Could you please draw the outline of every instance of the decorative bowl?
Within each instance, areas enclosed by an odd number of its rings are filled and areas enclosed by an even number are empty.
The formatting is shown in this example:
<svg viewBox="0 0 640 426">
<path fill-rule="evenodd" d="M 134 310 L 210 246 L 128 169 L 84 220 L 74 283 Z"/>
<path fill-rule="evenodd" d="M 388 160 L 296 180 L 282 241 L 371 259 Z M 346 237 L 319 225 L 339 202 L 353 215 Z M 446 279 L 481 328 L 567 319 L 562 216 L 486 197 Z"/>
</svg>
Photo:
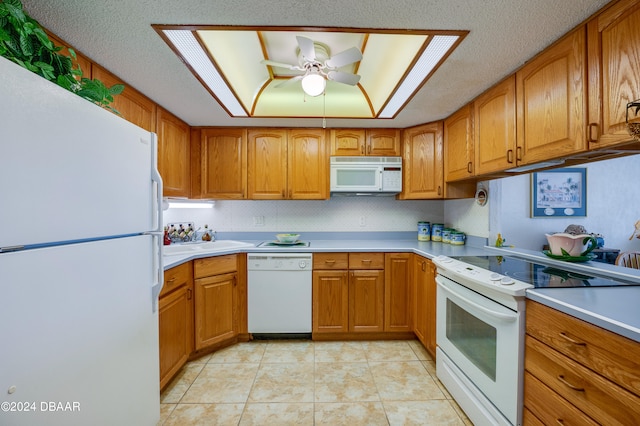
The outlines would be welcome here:
<svg viewBox="0 0 640 426">
<path fill-rule="evenodd" d="M 592 235 L 584 234 L 575 235 L 567 233 L 557 233 L 553 234 L 545 234 L 549 243 L 550 253 L 555 256 L 572 257 L 583 257 L 588 255 L 597 245 L 597 241 Z"/>
<path fill-rule="evenodd" d="M 294 243 L 299 240 L 300 234 L 292 233 L 283 233 L 281 234 L 277 234 L 276 237 L 278 242 L 283 243 Z"/>
</svg>

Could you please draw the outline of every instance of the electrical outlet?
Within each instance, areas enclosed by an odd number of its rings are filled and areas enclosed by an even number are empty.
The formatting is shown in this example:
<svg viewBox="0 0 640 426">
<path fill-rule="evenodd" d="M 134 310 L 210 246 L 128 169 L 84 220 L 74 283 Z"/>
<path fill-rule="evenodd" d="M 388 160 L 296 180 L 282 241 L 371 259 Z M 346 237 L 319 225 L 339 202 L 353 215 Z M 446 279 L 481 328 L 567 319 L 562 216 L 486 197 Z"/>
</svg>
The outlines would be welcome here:
<svg viewBox="0 0 640 426">
<path fill-rule="evenodd" d="M 359 222 L 359 226 L 362 227 L 366 226 L 366 220 L 365 216 L 360 216 Z"/>
<path fill-rule="evenodd" d="M 253 219 L 253 225 L 256 226 L 264 226 L 264 216 L 254 216 Z"/>
</svg>

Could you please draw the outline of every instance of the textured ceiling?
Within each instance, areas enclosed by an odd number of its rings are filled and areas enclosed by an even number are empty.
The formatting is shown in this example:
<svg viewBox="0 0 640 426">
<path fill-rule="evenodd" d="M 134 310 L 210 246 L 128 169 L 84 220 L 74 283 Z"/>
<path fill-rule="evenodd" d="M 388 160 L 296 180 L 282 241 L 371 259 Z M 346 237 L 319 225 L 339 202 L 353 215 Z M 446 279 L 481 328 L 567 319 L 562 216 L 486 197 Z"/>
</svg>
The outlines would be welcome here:
<svg viewBox="0 0 640 426">
<path fill-rule="evenodd" d="M 231 118 L 155 32 L 150 24 L 205 25 L 245 25 L 464 30 L 471 31 L 462 43 L 394 120 L 361 119 L 357 120 L 337 119 L 327 120 L 327 127 L 406 127 L 444 118 L 522 65 L 527 60 L 600 9 L 609 0 L 483 0 L 395 0 L 342 0 L 305 2 L 297 0 L 252 0 L 231 2 L 219 0 L 106 0 L 99 2 L 80 0 L 23 0 L 25 9 L 44 26 L 75 47 L 78 51 L 106 68 L 192 126 L 245 126 L 320 127 L 320 119 L 303 119 Z"/>
</svg>

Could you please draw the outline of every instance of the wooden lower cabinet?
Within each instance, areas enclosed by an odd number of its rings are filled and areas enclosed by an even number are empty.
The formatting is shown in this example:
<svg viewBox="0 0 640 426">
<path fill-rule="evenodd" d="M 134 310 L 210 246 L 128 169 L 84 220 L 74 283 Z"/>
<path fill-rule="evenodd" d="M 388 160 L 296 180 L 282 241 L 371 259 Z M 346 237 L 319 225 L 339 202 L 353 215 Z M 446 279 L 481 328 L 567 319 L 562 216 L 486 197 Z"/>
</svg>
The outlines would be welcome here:
<svg viewBox="0 0 640 426">
<path fill-rule="evenodd" d="M 545 424 L 592 424 L 623 425 L 640 424 L 640 367 L 637 355 L 640 351 L 640 343 L 636 342 L 535 302 L 528 299 L 526 311 L 527 319 L 525 343 L 525 376 L 524 405 L 534 416 Z"/>
<path fill-rule="evenodd" d="M 413 328 L 414 332 L 429 354 L 435 359 L 436 343 L 436 284 L 435 279 L 436 271 L 435 266 L 432 261 L 420 255 L 414 254 L 413 263 L 413 269 L 414 273 L 413 280 L 414 285 L 413 292 Z"/>
<path fill-rule="evenodd" d="M 313 290 L 313 333 L 354 333 L 383 333 L 387 336 L 400 333 L 412 334 L 413 328 L 411 303 L 413 296 L 411 289 L 413 272 L 410 253 L 395 253 L 360 252 L 356 253 L 314 253 Z"/>
<path fill-rule="evenodd" d="M 384 329 L 384 270 L 351 270 L 349 273 L 349 331 L 356 332 L 382 332 Z"/>
<path fill-rule="evenodd" d="M 411 286 L 413 274 L 412 265 L 412 253 L 387 253 L 385 256 L 385 300 L 384 331 L 395 331 L 410 332 L 412 329 L 411 290 Z"/>
<path fill-rule="evenodd" d="M 195 349 L 199 350 L 236 337 L 239 331 L 240 316 L 239 311 L 239 301 L 242 297 L 239 287 L 238 255 L 227 255 L 216 257 L 194 260 L 195 292 L 194 314 L 195 330 Z"/>
<path fill-rule="evenodd" d="M 343 333 L 349 331 L 349 278 L 347 270 L 313 270 L 313 306 L 312 331 L 315 333 Z"/>
<path fill-rule="evenodd" d="M 188 262 L 166 271 L 163 289 L 158 302 L 159 310 L 159 354 L 160 376 L 160 389 L 164 388 L 175 374 L 179 371 L 186 362 L 193 349 L 193 290 L 192 263 Z"/>
</svg>

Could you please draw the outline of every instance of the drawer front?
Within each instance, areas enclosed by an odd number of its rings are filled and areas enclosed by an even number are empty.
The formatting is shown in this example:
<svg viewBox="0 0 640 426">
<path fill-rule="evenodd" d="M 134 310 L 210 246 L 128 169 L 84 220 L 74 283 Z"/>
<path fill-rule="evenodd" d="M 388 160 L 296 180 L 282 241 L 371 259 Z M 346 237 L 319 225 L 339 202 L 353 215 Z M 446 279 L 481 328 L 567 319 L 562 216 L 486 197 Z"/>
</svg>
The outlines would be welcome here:
<svg viewBox="0 0 640 426">
<path fill-rule="evenodd" d="M 313 258 L 313 269 L 323 270 L 340 269 L 348 269 L 349 263 L 349 253 L 314 253 Z"/>
<path fill-rule="evenodd" d="M 637 355 L 640 351 L 640 343 L 631 340 L 596 326 L 533 301 L 527 301 L 526 312 L 527 333 L 551 347 L 604 376 L 640 397 L 640 359 Z"/>
<path fill-rule="evenodd" d="M 194 260 L 194 277 L 199 278 L 237 271 L 237 255 L 227 255 Z"/>
<path fill-rule="evenodd" d="M 558 394 L 597 422 L 606 425 L 628 425 L 640 423 L 640 398 L 612 382 L 588 369 L 530 336 L 525 336 L 525 369 Z"/>
<path fill-rule="evenodd" d="M 349 253 L 349 269 L 384 269 L 384 253 L 370 252 L 366 253 Z"/>
<path fill-rule="evenodd" d="M 165 271 L 164 272 L 164 284 L 159 297 L 162 297 L 181 287 L 190 281 L 192 277 L 192 262 L 190 261 Z"/>
<path fill-rule="evenodd" d="M 572 425 L 591 425 L 596 426 L 597 424 L 585 414 L 549 388 L 534 376 L 525 371 L 524 380 L 524 400 L 525 406 L 536 418 L 540 424 L 545 424 L 549 425 L 553 424 L 569 426 Z M 536 424 L 534 420 L 532 424 Z"/>
</svg>

